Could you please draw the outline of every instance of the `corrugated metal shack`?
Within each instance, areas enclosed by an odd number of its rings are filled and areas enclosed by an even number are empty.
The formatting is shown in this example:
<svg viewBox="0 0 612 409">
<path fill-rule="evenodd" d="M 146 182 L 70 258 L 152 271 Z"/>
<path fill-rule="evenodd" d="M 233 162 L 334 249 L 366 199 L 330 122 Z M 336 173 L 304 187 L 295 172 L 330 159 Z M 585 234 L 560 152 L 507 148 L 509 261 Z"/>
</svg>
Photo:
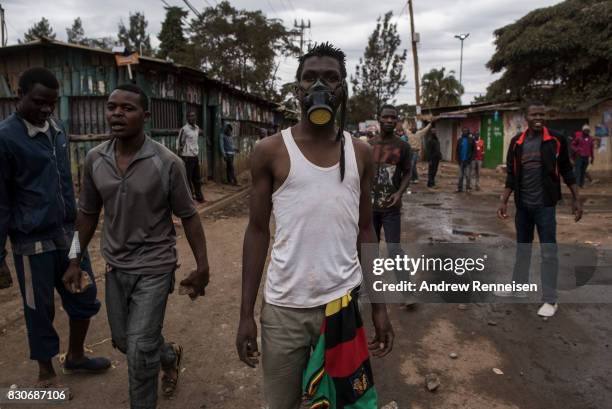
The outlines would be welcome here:
<svg viewBox="0 0 612 409">
<path fill-rule="evenodd" d="M 43 38 L 33 42 L 0 48 L 0 120 L 4 119 L 14 111 L 18 78 L 23 71 L 34 66 L 43 66 L 54 72 L 61 84 L 59 100 L 55 114 L 65 125 L 70 136 L 70 150 L 75 183 L 79 184 L 83 161 L 88 150 L 110 137 L 105 118 L 105 103 L 110 91 L 119 84 L 132 82 L 142 87 L 150 97 L 151 120 L 147 123 L 147 132 L 156 140 L 175 151 L 178 131 L 186 122 L 187 112 L 196 111 L 197 122 L 202 130 L 200 141 L 200 159 L 203 176 L 220 181 L 224 178 L 223 164 L 219 152 L 219 137 L 223 124 L 232 123 L 235 138 L 239 151 L 234 162 L 238 173 L 248 168 L 248 158 L 259 134 L 259 128 L 271 129 L 285 124 L 283 116 L 277 109 L 277 104 L 207 77 L 202 71 L 155 58 L 140 57 L 137 65 L 130 65 L 134 80 L 130 80 L 126 66 L 117 66 L 113 52 Z"/>
</svg>

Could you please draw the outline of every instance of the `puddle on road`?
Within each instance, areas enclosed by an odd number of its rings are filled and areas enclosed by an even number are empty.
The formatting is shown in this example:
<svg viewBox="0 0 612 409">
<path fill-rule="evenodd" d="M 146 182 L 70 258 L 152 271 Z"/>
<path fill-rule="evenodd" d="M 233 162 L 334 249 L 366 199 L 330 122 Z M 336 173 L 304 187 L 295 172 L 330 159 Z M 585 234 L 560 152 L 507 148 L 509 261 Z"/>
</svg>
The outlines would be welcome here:
<svg viewBox="0 0 612 409">
<path fill-rule="evenodd" d="M 457 235 L 469 236 L 474 237 L 498 237 L 498 234 L 479 232 L 475 232 L 464 230 L 456 229 L 452 229 L 452 234 Z"/>
</svg>

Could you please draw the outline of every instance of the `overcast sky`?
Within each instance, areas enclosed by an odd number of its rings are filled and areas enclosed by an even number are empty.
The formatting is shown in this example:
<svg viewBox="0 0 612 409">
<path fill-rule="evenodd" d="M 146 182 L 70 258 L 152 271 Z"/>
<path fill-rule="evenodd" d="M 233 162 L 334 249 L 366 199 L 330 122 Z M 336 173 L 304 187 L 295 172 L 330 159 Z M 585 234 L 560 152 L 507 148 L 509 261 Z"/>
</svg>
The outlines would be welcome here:
<svg viewBox="0 0 612 409">
<path fill-rule="evenodd" d="M 469 103 L 475 95 L 485 92 L 487 85 L 496 78 L 484 66 L 494 51 L 493 34 L 495 29 L 515 21 L 533 9 L 557 4 L 560 0 L 414 0 L 415 23 L 416 31 L 420 33 L 419 60 L 421 75 L 433 68 L 445 67 L 459 75 L 460 43 L 453 35 L 461 33 L 471 33 L 464 44 L 463 81 L 466 91 L 463 102 Z M 402 40 L 401 47 L 409 50 L 405 72 L 408 83 L 400 92 L 397 98 L 398 103 L 414 103 L 414 76 L 409 37 L 410 29 L 406 0 L 311 0 L 305 3 L 294 0 L 230 0 L 236 8 L 260 9 L 271 18 L 280 18 L 290 28 L 295 20 L 311 20 L 311 30 L 306 32 L 306 37 L 313 41 L 331 41 L 347 53 L 348 72 L 352 74 L 359 59 L 376 24 L 376 18 L 389 10 L 393 11 Z M 129 12 L 142 11 L 148 20 L 153 45 L 158 46 L 157 38 L 165 13 L 162 0 L 113 0 L 97 1 L 75 0 L 57 0 L 46 2 L 35 0 L 0 0 L 5 10 L 10 45 L 16 42 L 30 27 L 44 16 L 50 20 L 59 40 L 66 40 L 66 29 L 76 17 L 81 17 L 87 37 L 116 36 L 118 22 L 122 19 L 127 23 Z M 283 82 L 292 81 L 297 65 L 293 58 L 281 61 L 279 72 Z M 217 0 L 189 0 L 194 7 L 201 9 L 210 4 L 215 5 Z M 164 0 L 171 5 L 185 6 L 182 0 Z"/>
</svg>

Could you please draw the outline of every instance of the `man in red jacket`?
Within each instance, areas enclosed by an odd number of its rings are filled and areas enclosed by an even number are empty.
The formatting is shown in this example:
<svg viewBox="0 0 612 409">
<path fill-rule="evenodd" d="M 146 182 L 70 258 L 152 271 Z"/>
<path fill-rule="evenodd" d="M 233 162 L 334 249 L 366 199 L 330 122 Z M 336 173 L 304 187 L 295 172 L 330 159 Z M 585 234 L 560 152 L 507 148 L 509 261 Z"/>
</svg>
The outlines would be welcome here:
<svg viewBox="0 0 612 409">
<path fill-rule="evenodd" d="M 472 173 L 475 178 L 475 187 L 477 191 L 480 191 L 480 169 L 482 168 L 482 164 L 484 159 L 484 142 L 481 138 L 479 132 L 475 132 L 474 135 L 476 152 L 475 153 L 475 158 L 472 164 Z"/>
<path fill-rule="evenodd" d="M 590 127 L 585 124 L 582 129 L 582 133 L 573 140 L 571 144 L 572 151 L 575 153 L 575 172 L 577 183 L 582 189 L 586 173 L 589 163 L 589 158 L 592 165 L 594 161 L 594 140 L 592 136 L 590 136 Z"/>
</svg>

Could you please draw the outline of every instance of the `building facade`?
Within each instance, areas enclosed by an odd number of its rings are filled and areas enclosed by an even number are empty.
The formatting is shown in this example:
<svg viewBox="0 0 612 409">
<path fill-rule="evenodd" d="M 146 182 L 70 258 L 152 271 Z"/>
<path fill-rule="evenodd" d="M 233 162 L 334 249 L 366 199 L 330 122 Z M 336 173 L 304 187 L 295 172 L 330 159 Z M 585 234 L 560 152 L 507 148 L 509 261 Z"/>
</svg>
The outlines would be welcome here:
<svg viewBox="0 0 612 409">
<path fill-rule="evenodd" d="M 33 66 L 43 66 L 54 72 L 60 83 L 60 95 L 55 115 L 65 126 L 70 137 L 70 152 L 75 183 L 80 183 L 82 167 L 86 153 L 94 146 L 110 138 L 110 132 L 105 120 L 105 102 L 112 89 L 121 83 L 133 83 L 143 88 L 150 98 L 151 119 L 146 126 L 146 131 L 155 140 L 176 151 L 176 140 L 179 130 L 186 122 L 187 112 L 196 112 L 197 122 L 202 130 L 199 153 L 203 177 L 222 181 L 225 175 L 219 149 L 219 136 L 224 123 L 231 123 L 239 152 L 235 160 L 236 172 L 248 169 L 248 158 L 261 128 L 272 129 L 283 124 L 283 117 L 277 113 L 277 104 L 207 77 L 202 71 L 155 58 L 141 57 L 131 67 L 117 65 L 115 54 L 109 51 L 70 44 L 44 38 L 34 42 L 0 48 L 0 121 L 13 112 L 16 99 L 18 78 L 23 71 Z"/>
</svg>

